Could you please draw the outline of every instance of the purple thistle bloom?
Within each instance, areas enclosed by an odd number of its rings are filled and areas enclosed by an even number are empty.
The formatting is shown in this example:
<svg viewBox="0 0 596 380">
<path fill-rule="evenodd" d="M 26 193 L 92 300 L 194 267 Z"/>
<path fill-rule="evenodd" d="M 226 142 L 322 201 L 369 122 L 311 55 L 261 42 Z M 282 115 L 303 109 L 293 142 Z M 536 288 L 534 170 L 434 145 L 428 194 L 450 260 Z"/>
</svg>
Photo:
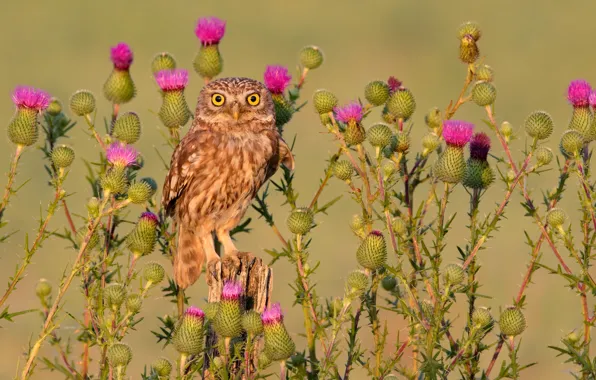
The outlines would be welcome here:
<svg viewBox="0 0 596 380">
<path fill-rule="evenodd" d="M 482 132 L 475 134 L 472 138 L 470 142 L 470 156 L 475 159 L 485 161 L 487 160 L 487 156 L 491 146 L 491 142 L 489 136 Z"/>
<path fill-rule="evenodd" d="M 156 225 L 158 224 L 158 218 L 154 213 L 150 212 L 143 212 L 140 217 L 139 219 L 144 221 L 148 221 Z"/>
<path fill-rule="evenodd" d="M 138 155 L 138 153 L 134 147 L 130 145 L 122 145 L 116 142 L 111 144 L 106 151 L 106 156 L 108 161 L 113 165 L 118 166 L 122 166 L 127 167 L 135 163 Z"/>
<path fill-rule="evenodd" d="M 587 107 L 589 104 L 589 99 L 591 92 L 591 85 L 587 81 L 583 80 L 574 80 L 569 84 L 567 98 L 571 104 L 575 107 Z"/>
<path fill-rule="evenodd" d="M 261 319 L 264 325 L 267 325 L 279 323 L 283 321 L 283 316 L 280 304 L 279 303 L 275 303 L 269 307 L 270 308 L 265 309 L 261 315 Z"/>
<path fill-rule="evenodd" d="M 474 124 L 463 121 L 457 120 L 447 120 L 443 122 L 443 136 L 447 144 L 452 146 L 463 147 L 469 142 L 473 134 Z"/>
<path fill-rule="evenodd" d="M 387 82 L 391 95 L 392 94 L 400 88 L 402 84 L 403 83 L 393 76 L 390 76 Z"/>
<path fill-rule="evenodd" d="M 342 107 L 335 107 L 334 111 L 336 119 L 344 123 L 354 122 L 358 123 L 362 120 L 363 114 L 363 109 L 362 105 L 355 101 Z"/>
<path fill-rule="evenodd" d="M 113 63 L 115 68 L 121 70 L 128 70 L 130 66 L 133 61 L 133 54 L 128 44 L 124 43 L 120 43 L 115 46 L 111 48 L 111 59 Z"/>
<path fill-rule="evenodd" d="M 289 84 L 292 78 L 288 71 L 286 67 L 279 65 L 268 65 L 264 73 L 264 82 L 269 91 L 275 94 L 279 94 L 283 93 Z"/>
<path fill-rule="evenodd" d="M 222 292 L 222 299 L 227 300 L 237 300 L 239 299 L 241 294 L 242 294 L 242 289 L 241 285 L 237 282 L 233 281 L 227 281 L 224 285 Z"/>
<path fill-rule="evenodd" d="M 162 91 L 176 91 L 183 90 L 187 86 L 188 82 L 188 71 L 184 69 L 175 69 L 171 70 L 163 70 L 158 72 L 154 75 L 155 79 Z"/>
<path fill-rule="evenodd" d="M 50 102 L 50 95 L 46 92 L 42 90 L 31 87 L 25 86 L 17 86 L 13 92 L 12 99 L 15 105 L 20 108 L 26 108 L 35 109 L 39 111 L 44 110 L 47 108 Z"/>
<path fill-rule="evenodd" d="M 191 307 L 187 308 L 184 315 L 187 317 L 195 318 L 203 320 L 205 315 L 204 313 L 200 308 L 193 306 L 189 306 Z"/>
<path fill-rule="evenodd" d="M 596 108 L 596 91 L 592 91 L 589 96 L 589 102 L 592 107 Z"/>
<path fill-rule="evenodd" d="M 370 235 L 378 236 L 382 236 L 382 232 L 381 232 L 378 230 L 374 230 L 370 232 Z"/>
<path fill-rule="evenodd" d="M 202 45 L 207 45 L 218 44 L 225 34 L 226 22 L 216 17 L 207 17 L 205 18 L 199 18 L 195 31 L 196 36 L 200 39 Z"/>
</svg>

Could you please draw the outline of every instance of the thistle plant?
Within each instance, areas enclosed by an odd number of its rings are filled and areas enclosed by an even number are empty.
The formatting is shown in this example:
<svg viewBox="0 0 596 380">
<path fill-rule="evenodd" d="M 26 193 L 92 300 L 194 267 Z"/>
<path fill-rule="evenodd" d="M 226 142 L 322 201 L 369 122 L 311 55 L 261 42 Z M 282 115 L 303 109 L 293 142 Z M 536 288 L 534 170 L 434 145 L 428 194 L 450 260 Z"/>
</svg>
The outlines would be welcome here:
<svg viewBox="0 0 596 380">
<path fill-rule="evenodd" d="M 294 178 L 312 174 L 298 163 L 294 172 L 285 166 L 257 195 L 253 207 L 260 220 L 247 219 L 230 234 L 248 233 L 256 227 L 271 230 L 265 253 L 252 252 L 267 259 L 274 272 L 283 264 L 293 267 L 294 279 L 274 276 L 274 287 L 292 287 L 294 299 L 277 299 L 269 292 L 260 310 L 250 303 L 250 279 L 235 278 L 225 282 L 217 302 L 190 301 L 171 277 L 176 238 L 176 223 L 168 221 L 157 197 L 165 172 L 148 161 L 135 145 L 143 139 L 144 125 L 161 124 L 165 143 L 156 148 L 167 170 L 167 161 L 192 115 L 183 91 L 197 83 L 183 66 L 191 66 L 206 83 L 225 71 L 220 43 L 226 32 L 226 21 L 213 17 L 199 19 L 195 32 L 201 43 L 194 61 L 180 64 L 168 52 L 160 52 L 149 62 L 135 64 L 154 79 L 158 88 L 151 121 L 133 110 L 120 113 L 120 106 L 135 106 L 136 88 L 131 75 L 133 48 L 124 42 L 112 47 L 102 94 L 112 107 L 104 111 L 91 90 L 76 90 L 65 104 L 34 87 L 16 87 L 12 98 L 17 110 L 7 126 L 7 136 L 14 146 L 0 207 L 0 228 L 8 228 L 9 203 L 20 188 L 19 164 L 22 154 L 36 155 L 31 148 L 38 144 L 51 190 L 33 235 L 2 229 L 0 242 L 24 237 L 23 252 L 0 300 L 0 326 L 18 322 L 20 315 L 38 310 L 42 320 L 18 366 L 20 379 L 43 377 L 45 371 L 56 371 L 71 379 L 136 379 L 132 366 L 145 366 L 143 379 L 239 378 L 256 379 L 278 374 L 281 379 L 393 378 L 418 379 L 462 378 L 469 379 L 521 378 L 533 363 L 532 352 L 519 356 L 525 330 L 532 330 L 532 300 L 526 294 L 538 270 L 554 275 L 540 278 L 550 286 L 565 286 L 577 301 L 577 328 L 560 336 L 549 333 L 550 347 L 570 366 L 575 378 L 596 378 L 596 358 L 591 350 L 596 284 L 590 270 L 596 227 L 591 143 L 596 139 L 596 92 L 585 79 L 571 80 L 566 92 L 571 114 L 565 126 L 557 126 L 547 110 L 529 110 L 521 125 L 498 121 L 498 69 L 481 60 L 481 26 L 464 22 L 455 33 L 460 44 L 452 46 L 462 63 L 463 84 L 456 98 L 421 112 L 416 98 L 423 96 L 404 78 L 370 78 L 359 93 L 336 94 L 310 75 L 325 70 L 325 56 L 318 46 L 297 47 L 297 71 L 293 75 L 285 65 L 263 63 L 263 82 L 273 97 L 277 129 L 294 150 L 301 149 L 300 135 L 321 132 L 328 137 L 330 148 L 315 195 L 306 199 Z M 487 279 L 482 257 L 494 254 L 489 241 L 503 237 L 500 228 L 514 217 L 529 217 L 535 228 L 518 235 L 528 244 L 527 266 L 519 289 L 511 299 L 499 299 L 500 309 L 488 309 L 481 286 Z M 31 291 L 39 302 L 38 309 L 10 310 L 11 297 L 46 240 L 59 239 L 73 252 L 59 281 L 39 280 Z M 354 234 L 352 250 L 340 253 L 354 268 L 342 274 L 343 292 L 326 297 L 318 286 L 320 247 L 315 231 L 322 223 L 338 223 L 336 240 Z M 84 204 L 75 205 L 69 196 L 70 168 L 84 164 L 88 187 Z M 82 121 L 97 154 L 92 162 L 77 160 L 77 145 L 68 139 Z M 134 356 L 129 338 L 144 334 L 156 338 L 154 357 Z M 296 112 L 314 112 L 321 126 L 289 133 Z M 557 172 L 557 181 L 539 197 L 534 180 L 546 170 Z M 155 316 L 145 312 L 149 297 L 168 299 L 172 306 Z M 343 224 L 334 219 L 334 209 L 352 204 L 358 212 Z M 285 324 L 281 305 L 287 314 L 299 312 L 302 330 L 294 331 Z M 270 204 L 273 191 L 282 198 L 286 213 L 273 215 Z M 477 107 L 484 115 L 479 119 L 464 119 L 459 112 L 462 107 Z M 468 226 L 469 235 L 459 241 L 450 233 L 455 224 Z M 454 193 L 467 198 L 467 214 L 450 202 Z M 345 194 L 328 194 L 331 181 L 337 181 Z M 502 197 L 495 207 L 484 200 L 488 192 Z M 61 229 L 52 216 L 63 212 L 68 223 Z M 526 141 L 521 153 L 509 145 L 516 139 Z M 582 211 L 579 220 L 568 217 L 571 206 Z M 82 300 L 80 309 L 65 301 L 67 297 Z M 56 359 L 47 357 L 43 345 L 56 351 Z M 553 255 L 557 266 L 547 265 L 544 257 Z M 559 203 L 565 193 L 575 205 Z M 400 323 L 400 333 L 395 336 L 389 330 Z M 510 200 L 519 193 L 522 207 Z M 457 259 L 448 258 L 448 252 L 458 252 Z M 65 326 L 66 316 L 77 328 Z M 64 339 L 75 330 L 77 339 Z M 102 116 L 105 130 L 97 127 Z"/>
</svg>

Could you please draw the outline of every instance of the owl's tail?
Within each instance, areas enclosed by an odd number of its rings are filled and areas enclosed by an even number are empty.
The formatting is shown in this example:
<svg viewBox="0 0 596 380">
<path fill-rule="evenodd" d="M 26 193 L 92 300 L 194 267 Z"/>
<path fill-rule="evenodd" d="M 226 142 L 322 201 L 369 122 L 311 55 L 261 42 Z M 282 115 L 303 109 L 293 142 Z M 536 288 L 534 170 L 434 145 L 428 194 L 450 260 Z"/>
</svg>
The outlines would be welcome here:
<svg viewBox="0 0 596 380">
<path fill-rule="evenodd" d="M 205 260 L 205 253 L 199 236 L 194 231 L 178 226 L 178 239 L 177 250 L 174 261 L 174 278 L 178 286 L 184 289 L 192 285 L 199 278 L 203 264 Z"/>
</svg>

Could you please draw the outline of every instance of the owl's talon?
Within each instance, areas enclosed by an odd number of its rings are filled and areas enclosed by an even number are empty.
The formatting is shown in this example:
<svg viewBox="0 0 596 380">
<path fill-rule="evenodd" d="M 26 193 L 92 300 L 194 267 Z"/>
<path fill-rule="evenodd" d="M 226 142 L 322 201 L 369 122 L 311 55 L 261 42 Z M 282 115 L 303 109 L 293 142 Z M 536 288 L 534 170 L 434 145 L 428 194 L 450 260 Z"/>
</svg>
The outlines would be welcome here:
<svg viewBox="0 0 596 380">
<path fill-rule="evenodd" d="M 210 273 L 213 278 L 217 278 L 217 263 L 221 261 L 220 260 L 219 258 L 215 258 L 210 260 L 209 260 L 207 264 L 207 269 Z"/>
<path fill-rule="evenodd" d="M 241 262 L 238 256 L 238 252 L 240 251 L 235 250 L 234 251 L 227 253 L 224 259 L 225 260 L 229 262 L 230 262 L 231 266 L 235 268 L 239 268 L 241 264 Z"/>
</svg>

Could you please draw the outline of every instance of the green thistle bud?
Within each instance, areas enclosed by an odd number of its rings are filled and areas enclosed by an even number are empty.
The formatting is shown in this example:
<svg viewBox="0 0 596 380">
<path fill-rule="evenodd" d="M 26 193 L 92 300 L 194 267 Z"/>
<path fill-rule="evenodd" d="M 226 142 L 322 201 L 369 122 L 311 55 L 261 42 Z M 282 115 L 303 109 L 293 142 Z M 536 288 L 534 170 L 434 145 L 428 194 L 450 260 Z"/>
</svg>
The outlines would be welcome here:
<svg viewBox="0 0 596 380">
<path fill-rule="evenodd" d="M 527 133 L 530 137 L 536 138 L 540 140 L 547 139 L 552 133 L 554 128 L 554 124 L 550 115 L 543 111 L 536 111 L 531 114 L 528 117 L 525 121 L 525 129 Z"/>
<path fill-rule="evenodd" d="M 566 222 L 567 218 L 566 212 L 559 208 L 551 208 L 553 209 L 549 210 L 546 216 L 546 221 L 551 227 L 556 228 L 562 227 L 562 225 Z"/>
<path fill-rule="evenodd" d="M 471 36 L 475 41 L 479 40 L 482 34 L 480 29 L 477 23 L 468 21 L 460 25 L 458 29 L 458 36 L 460 39 L 466 36 L 467 35 Z"/>
<path fill-rule="evenodd" d="M 263 331 L 263 326 L 260 314 L 253 310 L 252 310 L 245 313 L 242 318 L 242 326 L 245 331 L 249 334 L 255 336 L 261 334 Z"/>
<path fill-rule="evenodd" d="M 374 147 L 378 147 L 382 148 L 390 144 L 393 134 L 389 126 L 383 123 L 380 123 L 373 126 L 368 130 L 367 135 L 368 140 L 370 144 Z"/>
<path fill-rule="evenodd" d="M 307 46 L 302 49 L 300 53 L 300 62 L 302 66 L 310 70 L 318 68 L 323 62 L 324 58 L 321 50 L 316 46 Z"/>
<path fill-rule="evenodd" d="M 127 246 L 136 257 L 146 255 L 152 252 L 155 246 L 157 239 L 157 225 L 158 223 L 157 218 L 154 214 L 148 213 L 143 213 L 135 227 L 127 237 Z"/>
<path fill-rule="evenodd" d="M 499 322 L 501 333 L 507 336 L 516 336 L 521 334 L 525 329 L 527 325 L 525 317 L 523 313 L 519 308 L 513 306 L 509 306 L 503 311 L 500 316 Z"/>
<path fill-rule="evenodd" d="M 182 90 L 177 90 L 173 91 L 165 91 L 163 94 L 163 100 L 158 115 L 163 124 L 168 128 L 178 128 L 186 124 L 190 118 L 191 114 L 186 101 L 184 93 Z"/>
<path fill-rule="evenodd" d="M 56 116 L 60 114 L 62 111 L 62 105 L 60 101 L 56 98 L 52 98 L 46 110 L 47 113 L 52 116 Z"/>
<path fill-rule="evenodd" d="M 465 278 L 465 272 L 462 266 L 456 263 L 452 263 L 447 265 L 444 269 L 443 273 L 444 281 L 448 284 L 454 285 L 458 285 L 462 283 Z"/>
<path fill-rule="evenodd" d="M 66 168 L 70 166 L 73 162 L 75 158 L 75 153 L 73 149 L 65 145 L 61 145 L 54 148 L 51 153 L 51 159 L 53 163 L 56 168 Z"/>
<path fill-rule="evenodd" d="M 142 181 L 134 183 L 129 187 L 128 192 L 128 198 L 132 203 L 137 204 L 143 204 L 150 200 L 154 192 L 150 184 Z"/>
<path fill-rule="evenodd" d="M 580 340 L 580 336 L 574 331 L 573 331 L 566 335 L 566 336 L 564 339 L 564 341 L 566 341 L 573 345 L 577 344 Z"/>
<path fill-rule="evenodd" d="M 311 210 L 307 208 L 295 208 L 291 213 L 287 220 L 287 225 L 289 230 L 294 234 L 303 235 L 307 233 L 312 229 L 314 222 L 314 218 L 313 214 Z"/>
<path fill-rule="evenodd" d="M 441 112 L 438 107 L 433 107 L 425 116 L 425 122 L 429 128 L 433 129 L 437 129 L 441 127 L 443 122 Z"/>
<path fill-rule="evenodd" d="M 263 352 L 259 355 L 258 360 L 258 368 L 262 370 L 266 369 L 272 362 L 272 361 L 267 355 L 265 352 Z"/>
<path fill-rule="evenodd" d="M 156 182 L 153 178 L 149 177 L 145 177 L 140 180 L 140 182 L 146 183 L 151 189 L 151 196 L 153 196 L 156 192 L 158 187 Z"/>
<path fill-rule="evenodd" d="M 406 238 L 408 233 L 407 226 L 404 220 L 400 217 L 396 217 L 393 221 L 392 226 L 393 231 L 401 238 L 404 239 Z"/>
<path fill-rule="evenodd" d="M 288 123 L 291 119 L 295 111 L 290 102 L 288 102 L 282 94 L 273 94 L 272 96 L 276 118 L 276 126 L 279 128 Z"/>
<path fill-rule="evenodd" d="M 410 145 L 410 139 L 409 135 L 405 132 L 399 130 L 396 134 L 396 142 L 395 151 L 406 154 L 409 149 Z"/>
<path fill-rule="evenodd" d="M 222 72 L 223 68 L 223 61 L 217 44 L 210 45 L 201 46 L 201 47 L 193 63 L 194 69 L 201 77 L 209 79 L 214 78 Z"/>
<path fill-rule="evenodd" d="M 143 272 L 143 276 L 145 280 L 153 284 L 158 284 L 164 279 L 165 275 L 165 270 L 162 265 L 156 262 L 150 262 L 145 265 Z"/>
<path fill-rule="evenodd" d="M 130 347 L 126 344 L 120 343 L 115 343 L 107 349 L 106 356 L 109 363 L 112 368 L 122 367 L 126 367 L 130 363 L 132 359 L 132 351 Z"/>
<path fill-rule="evenodd" d="M 472 322 L 475 326 L 479 326 L 480 328 L 485 329 L 489 327 L 493 324 L 493 318 L 489 310 L 485 307 L 480 307 L 475 309 L 473 313 L 471 318 Z"/>
<path fill-rule="evenodd" d="M 446 149 L 440 156 L 434 166 L 434 175 L 440 180 L 447 183 L 452 183 L 452 184 L 460 182 L 464 176 L 466 167 L 464 159 L 464 152 L 462 148 L 447 145 Z"/>
<path fill-rule="evenodd" d="M 126 299 L 126 307 L 127 311 L 134 314 L 138 313 L 141 309 L 143 300 L 142 301 L 142 297 L 138 294 L 130 294 Z"/>
<path fill-rule="evenodd" d="M 175 330 L 173 336 L 172 341 L 176 350 L 180 353 L 186 355 L 197 355 L 203 350 L 204 344 L 204 314 L 201 309 L 190 306 L 185 312 Z"/>
<path fill-rule="evenodd" d="M 24 108 L 18 108 L 15 115 L 8 126 L 8 136 L 11 142 L 17 145 L 26 146 L 31 146 L 37 141 L 39 132 L 38 133 L 37 110 L 22 107 Z"/>
<path fill-rule="evenodd" d="M 176 62 L 173 56 L 167 52 L 163 52 L 156 55 L 153 59 L 151 65 L 151 69 L 153 74 L 163 70 L 172 70 L 176 68 Z"/>
<path fill-rule="evenodd" d="M 222 292 L 219 309 L 213 321 L 213 325 L 216 332 L 221 336 L 227 338 L 233 338 L 239 336 L 242 331 L 242 315 L 239 298 L 242 292 L 241 286 L 237 283 L 229 281 L 225 283 Z"/>
<path fill-rule="evenodd" d="M 393 291 L 397 285 L 397 281 L 395 277 L 392 275 L 388 275 L 383 278 L 381 282 L 382 287 L 387 291 Z"/>
<path fill-rule="evenodd" d="M 98 198 L 94 197 L 90 198 L 86 205 L 89 217 L 94 218 L 98 217 L 99 215 L 100 202 Z"/>
<path fill-rule="evenodd" d="M 372 231 L 363 241 L 359 247 L 356 254 L 358 263 L 363 267 L 370 270 L 376 270 L 383 267 L 387 260 L 387 249 L 385 240 L 383 234 L 379 231 Z"/>
<path fill-rule="evenodd" d="M 330 116 L 329 115 L 329 114 L 324 113 L 326 114 L 320 114 L 319 116 L 321 123 L 321 124 L 325 126 L 333 124 Z"/>
<path fill-rule="evenodd" d="M 317 113 L 322 114 L 326 114 L 333 111 L 333 108 L 337 106 L 338 102 L 337 98 L 334 94 L 329 91 L 322 89 L 315 91 L 313 98 L 313 104 Z"/>
<path fill-rule="evenodd" d="M 341 180 L 346 181 L 350 180 L 353 174 L 354 170 L 353 166 L 350 161 L 344 160 L 339 160 L 334 163 L 332 167 L 332 171 L 334 176 Z"/>
<path fill-rule="evenodd" d="M 170 378 L 168 377 L 170 376 L 173 366 L 172 368 L 172 363 L 167 358 L 163 357 L 161 357 L 152 363 L 152 367 L 156 374 L 160 377 Z"/>
<path fill-rule="evenodd" d="M 139 139 L 141 135 L 141 123 L 139 118 L 137 114 L 133 112 L 127 112 L 118 117 L 113 126 L 112 130 L 111 135 L 122 142 L 128 144 L 132 144 L 136 143 Z"/>
<path fill-rule="evenodd" d="M 592 128 L 592 110 L 588 107 L 574 107 L 572 113 L 568 129 L 577 131 L 582 134 L 584 138 L 584 142 L 588 143 L 596 139 Z"/>
<path fill-rule="evenodd" d="M 476 62 L 480 54 L 478 47 L 474 38 L 469 35 L 466 35 L 460 39 L 459 53 L 459 57 L 462 62 L 470 64 Z"/>
<path fill-rule="evenodd" d="M 423 149 L 422 154 L 423 157 L 426 157 L 437 149 L 440 144 L 440 140 L 438 136 L 433 133 L 428 133 L 423 137 L 422 142 Z"/>
<path fill-rule="evenodd" d="M 413 114 L 416 108 L 416 102 L 414 97 L 411 91 L 407 89 L 399 89 L 391 95 L 387 103 L 387 107 L 389 112 L 399 118 L 406 120 L 410 118 Z"/>
<path fill-rule="evenodd" d="M 383 104 L 388 100 L 390 93 L 388 85 L 382 81 L 372 81 L 366 85 L 364 93 L 367 101 L 374 106 L 379 106 Z"/>
<path fill-rule="evenodd" d="M 420 307 L 422 315 L 431 322 L 434 318 L 434 304 L 429 300 L 424 300 L 424 301 L 420 303 Z"/>
<path fill-rule="evenodd" d="M 366 133 L 363 127 L 359 123 L 349 122 L 344 133 L 344 138 L 347 145 L 356 145 L 360 144 L 364 141 L 366 137 Z"/>
<path fill-rule="evenodd" d="M 205 315 L 208 320 L 213 320 L 215 317 L 218 311 L 220 306 L 219 302 L 210 302 L 212 303 L 207 303 L 204 309 L 204 311 Z"/>
<path fill-rule="evenodd" d="M 348 276 L 346 280 L 346 289 L 348 293 L 352 293 L 361 294 L 367 289 L 369 282 L 368 276 L 360 270 L 352 271 Z"/>
<path fill-rule="evenodd" d="M 136 93 L 136 88 L 129 71 L 125 70 L 114 69 L 104 84 L 103 89 L 104 95 L 108 101 L 118 104 L 123 104 L 132 100 Z"/>
<path fill-rule="evenodd" d="M 385 105 L 382 111 L 382 117 L 384 121 L 388 124 L 393 125 L 393 124 L 397 123 L 397 117 L 389 111 L 387 105 Z"/>
<path fill-rule="evenodd" d="M 567 130 L 562 134 L 560 142 L 560 150 L 563 155 L 568 158 L 572 158 L 580 155 L 581 150 L 583 149 L 584 141 L 584 136 L 580 132 L 573 130 Z"/>
<path fill-rule="evenodd" d="M 491 82 L 492 82 L 494 74 L 494 73 L 493 69 L 489 66 L 483 64 L 476 68 L 476 79 L 480 81 Z"/>
<path fill-rule="evenodd" d="M 283 323 L 283 318 L 279 304 L 275 304 L 263 312 L 261 316 L 263 322 L 264 332 L 264 338 L 265 342 L 264 347 L 264 351 L 270 359 L 284 361 L 294 354 L 296 348 L 295 344 L 288 333 Z"/>
<path fill-rule="evenodd" d="M 107 285 L 104 291 L 104 295 L 107 303 L 109 307 L 115 310 L 119 309 L 122 304 L 123 304 L 127 297 L 127 292 L 125 286 L 121 284 L 117 283 L 112 283 Z"/>
<path fill-rule="evenodd" d="M 467 162 L 464 175 L 462 180 L 462 184 L 466 187 L 473 189 L 486 189 L 494 182 L 495 176 L 494 172 L 490 166 L 487 161 L 476 159 L 470 158 Z"/>
<path fill-rule="evenodd" d="M 108 191 L 113 194 L 121 194 L 126 192 L 128 188 L 128 179 L 124 170 L 115 167 L 107 170 L 104 174 L 100 179 L 100 183 L 104 191 Z"/>
<path fill-rule="evenodd" d="M 513 130 L 512 126 L 509 122 L 505 121 L 501 124 L 500 128 L 500 132 L 503 136 L 506 142 L 509 142 L 511 139 L 513 134 Z"/>
<path fill-rule="evenodd" d="M 535 154 L 536 159 L 538 164 L 538 166 L 544 166 L 550 164 L 554 156 L 552 151 L 550 148 L 546 147 L 540 147 L 536 149 Z"/>
<path fill-rule="evenodd" d="M 45 279 L 40 279 L 36 286 L 35 290 L 36 294 L 39 298 L 43 299 L 51 294 L 52 290 L 52 287 L 50 283 Z"/>
<path fill-rule="evenodd" d="M 97 228 L 96 228 L 93 233 L 90 237 L 87 245 L 86 250 L 88 252 L 92 250 L 96 247 L 97 247 L 100 241 L 100 236 Z M 80 245 L 81 245 L 89 230 L 88 230 L 87 226 L 86 226 L 79 228 L 77 231 L 77 240 L 79 244 Z"/>
<path fill-rule="evenodd" d="M 353 232 L 358 233 L 363 229 L 365 225 L 365 221 L 364 220 L 360 215 L 356 214 L 354 214 L 351 219 L 350 222 L 350 227 Z"/>
<path fill-rule="evenodd" d="M 497 92 L 495 87 L 492 83 L 488 82 L 477 82 L 473 87 L 471 96 L 473 101 L 478 105 L 483 107 L 489 105 L 493 104 L 496 99 Z"/>
<path fill-rule="evenodd" d="M 397 168 L 394 162 L 390 161 L 384 163 L 382 167 L 383 174 L 385 179 L 389 178 L 396 172 Z"/>
<path fill-rule="evenodd" d="M 90 91 L 84 90 L 78 90 L 71 96 L 70 101 L 70 108 L 75 115 L 80 116 L 84 116 L 90 114 L 94 112 L 96 107 L 96 103 L 95 96 Z"/>
</svg>

